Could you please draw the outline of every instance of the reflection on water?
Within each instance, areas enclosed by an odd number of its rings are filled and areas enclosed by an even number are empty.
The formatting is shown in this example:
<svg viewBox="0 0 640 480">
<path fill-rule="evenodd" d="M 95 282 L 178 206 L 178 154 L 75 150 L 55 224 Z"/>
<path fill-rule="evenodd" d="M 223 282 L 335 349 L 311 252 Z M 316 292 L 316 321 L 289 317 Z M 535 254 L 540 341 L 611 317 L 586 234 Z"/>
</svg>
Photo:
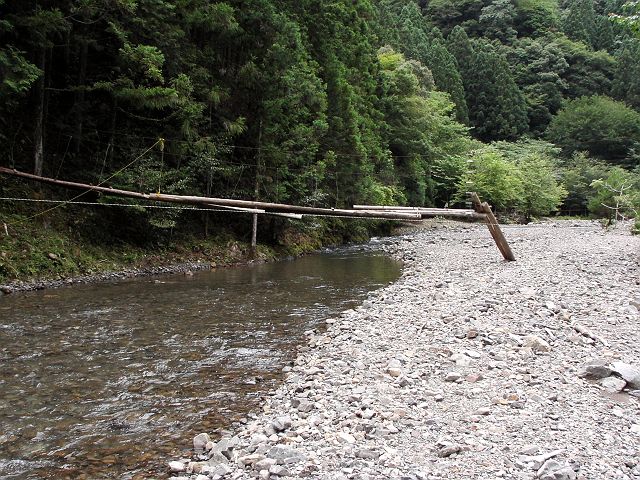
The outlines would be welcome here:
<svg viewBox="0 0 640 480">
<path fill-rule="evenodd" d="M 191 277 L 165 277 L 74 287 L 0 298 L 0 478 L 136 478 L 165 476 L 164 462 L 183 453 L 196 433 L 220 431 L 258 405 L 259 397 L 276 384 L 281 368 L 295 357 L 295 348 L 304 341 L 303 331 L 319 326 L 325 318 L 361 302 L 368 292 L 398 278 L 400 266 L 392 260 L 378 254 L 341 252 L 304 257 L 293 261 L 198 273 Z"/>
</svg>

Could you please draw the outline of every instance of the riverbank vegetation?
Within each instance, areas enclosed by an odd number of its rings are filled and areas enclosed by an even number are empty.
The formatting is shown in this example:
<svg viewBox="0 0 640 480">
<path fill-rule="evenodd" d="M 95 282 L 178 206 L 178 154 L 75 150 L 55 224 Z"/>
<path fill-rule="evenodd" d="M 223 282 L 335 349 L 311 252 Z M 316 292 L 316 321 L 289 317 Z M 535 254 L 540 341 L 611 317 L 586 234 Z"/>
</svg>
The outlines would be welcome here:
<svg viewBox="0 0 640 480">
<path fill-rule="evenodd" d="M 526 220 L 555 213 L 602 216 L 612 221 L 623 216 L 635 216 L 639 204 L 640 120 L 640 39 L 632 11 L 637 5 L 619 0 L 401 0 L 315 1 L 253 0 L 249 2 L 194 0 L 0 0 L 0 165 L 65 179 L 142 191 L 252 199 L 338 208 L 356 203 L 451 206 L 465 202 L 464 192 L 475 189 L 503 215 Z M 48 230 L 51 235 L 83 237 L 83 251 L 100 244 L 107 252 L 112 246 L 154 248 L 172 242 L 189 244 L 185 239 L 228 238 L 246 242 L 252 223 L 248 215 L 212 214 L 173 209 L 70 206 L 32 218 L 45 206 L 1 200 L 0 251 L 11 256 L 30 232 Z M 277 245 L 284 239 L 313 237 L 313 243 L 366 234 L 366 226 L 314 220 L 300 222 L 260 217 L 259 238 L 264 245 Z M 13 183 L 2 177 L 1 198 L 66 199 L 76 194 Z M 4 263 L 3 277 L 23 276 L 23 271 Z M 80 200 L 114 203 L 114 198 L 87 195 Z M 25 269 L 37 275 L 41 268 L 36 264 Z"/>
</svg>

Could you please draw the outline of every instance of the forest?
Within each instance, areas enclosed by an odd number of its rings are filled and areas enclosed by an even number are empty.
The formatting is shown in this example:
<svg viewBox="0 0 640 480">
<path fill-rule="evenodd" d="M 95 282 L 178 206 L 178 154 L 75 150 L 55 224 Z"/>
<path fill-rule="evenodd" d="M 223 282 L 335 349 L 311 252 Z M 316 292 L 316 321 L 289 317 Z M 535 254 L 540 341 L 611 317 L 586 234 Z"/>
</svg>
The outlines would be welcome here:
<svg viewBox="0 0 640 480">
<path fill-rule="evenodd" d="M 215 196 L 333 207 L 350 206 L 355 203 L 436 206 L 464 204 L 466 191 L 475 190 L 504 217 L 524 221 L 550 214 L 594 216 L 612 220 L 634 216 L 640 202 L 640 39 L 637 22 L 638 3 L 615 0 L 240 0 L 0 0 L 0 165 L 57 178 L 140 191 Z M 250 217 L 139 208 L 70 210 L 63 227 L 69 230 L 102 229 L 100 236 L 121 241 L 156 242 L 174 230 L 210 233 L 225 230 L 245 238 L 250 228 Z M 339 222 L 294 222 L 277 218 L 261 220 L 262 241 L 277 241 L 290 229 L 359 232 L 368 225 Z M 0 196 L 65 196 L 63 191 L 42 192 L 2 178 Z M 36 207 L 3 202 L 0 210 L 11 222 L 28 216 Z"/>
</svg>

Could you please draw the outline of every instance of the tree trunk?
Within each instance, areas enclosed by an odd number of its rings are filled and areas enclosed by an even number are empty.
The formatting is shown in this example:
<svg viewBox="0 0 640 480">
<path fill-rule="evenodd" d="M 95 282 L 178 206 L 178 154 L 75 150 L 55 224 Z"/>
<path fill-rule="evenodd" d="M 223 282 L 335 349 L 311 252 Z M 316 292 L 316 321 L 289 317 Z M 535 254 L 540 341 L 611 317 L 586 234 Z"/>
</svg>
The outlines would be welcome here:
<svg viewBox="0 0 640 480">
<path fill-rule="evenodd" d="M 261 157 L 262 153 L 261 149 L 262 127 L 262 119 L 260 122 L 258 140 L 258 149 L 256 159 L 256 172 L 254 190 L 254 200 L 257 201 L 259 200 L 260 179 Z M 251 249 L 255 255 L 257 248 L 257 233 L 258 215 L 254 213 L 253 218 L 252 226 Z"/>
<path fill-rule="evenodd" d="M 76 95 L 76 122 L 74 135 L 75 139 L 75 153 L 79 155 L 82 140 L 85 104 L 85 89 L 88 49 L 88 42 L 86 39 L 82 39 L 80 43 L 80 61 L 78 79 L 78 88 Z"/>
<path fill-rule="evenodd" d="M 43 172 L 44 160 L 44 122 L 45 100 L 45 78 L 46 56 L 46 48 L 42 47 L 39 53 L 38 66 L 41 69 L 42 73 L 36 84 L 36 103 L 35 120 L 34 143 L 34 174 L 41 176 Z"/>
</svg>

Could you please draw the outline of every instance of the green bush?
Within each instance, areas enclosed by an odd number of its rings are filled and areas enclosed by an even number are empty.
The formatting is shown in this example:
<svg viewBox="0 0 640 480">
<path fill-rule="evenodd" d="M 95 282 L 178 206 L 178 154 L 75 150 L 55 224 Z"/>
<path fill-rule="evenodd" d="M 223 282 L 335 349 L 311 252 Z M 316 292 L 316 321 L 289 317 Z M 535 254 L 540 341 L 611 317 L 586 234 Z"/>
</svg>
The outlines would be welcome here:
<svg viewBox="0 0 640 480">
<path fill-rule="evenodd" d="M 594 180 L 591 185 L 594 190 L 594 194 L 590 199 L 588 204 L 589 210 L 594 215 L 608 219 L 609 223 L 622 219 L 637 217 L 638 206 L 640 203 L 640 175 L 626 170 L 620 167 L 612 167 L 605 178 Z"/>
<path fill-rule="evenodd" d="M 612 163 L 624 164 L 630 162 L 630 150 L 636 142 L 640 142 L 640 114 L 623 103 L 601 96 L 591 96 L 569 101 L 552 121 L 547 131 L 547 138 L 560 147 L 566 156 L 570 156 L 579 151 L 586 151 L 591 155 Z"/>
<path fill-rule="evenodd" d="M 474 191 L 484 200 L 488 201 L 497 211 L 515 211 L 523 192 L 523 182 L 519 171 L 515 164 L 507 160 L 503 154 L 496 148 L 490 146 L 473 152 L 473 157 L 467 170 L 462 176 L 458 185 L 458 200 L 464 199 L 465 192 Z"/>
</svg>

